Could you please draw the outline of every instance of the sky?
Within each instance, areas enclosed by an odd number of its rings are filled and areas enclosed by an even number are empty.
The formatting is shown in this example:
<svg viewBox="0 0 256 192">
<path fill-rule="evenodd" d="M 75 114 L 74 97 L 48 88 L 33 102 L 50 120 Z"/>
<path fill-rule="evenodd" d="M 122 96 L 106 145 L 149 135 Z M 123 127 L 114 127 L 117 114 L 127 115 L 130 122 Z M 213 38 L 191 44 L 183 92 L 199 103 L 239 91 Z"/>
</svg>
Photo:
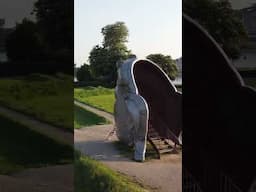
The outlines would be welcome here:
<svg viewBox="0 0 256 192">
<path fill-rule="evenodd" d="M 88 63 L 88 57 L 89 53 L 94 46 L 102 43 L 103 38 L 101 34 L 101 28 L 109 24 L 112 24 L 118 21 L 124 21 L 129 31 L 128 43 L 127 44 L 128 49 L 131 49 L 133 54 L 137 55 L 138 58 L 144 58 L 148 55 L 154 53 L 160 53 L 173 56 L 171 57 L 174 59 L 181 57 L 182 50 L 181 47 L 182 42 L 181 11 L 181 0 L 122 0 L 95 0 L 91 1 L 87 0 L 75 0 L 75 64 L 80 65 L 84 63 Z"/>
<path fill-rule="evenodd" d="M 92 1 L 86 0 L 74 0 L 76 5 L 75 9 L 81 11 L 76 13 L 77 16 L 82 16 L 83 14 L 83 10 L 88 12 L 88 14 L 84 14 L 85 15 L 95 17 L 95 16 L 90 8 L 97 10 L 97 6 L 102 7 L 101 3 L 104 1 L 109 2 L 106 10 L 111 10 L 110 7 L 112 4 L 114 10 L 116 8 L 121 9 L 121 12 L 126 12 L 125 6 L 131 10 L 135 9 L 133 8 L 138 5 L 138 2 L 142 2 L 139 8 L 143 10 L 145 6 L 145 8 L 155 6 L 154 4 L 157 4 L 156 7 L 162 9 L 163 5 L 168 1 L 159 0 L 160 3 L 158 3 L 158 0 L 151 1 L 153 0 L 145 1 L 147 0 L 121 0 L 123 5 L 117 4 L 112 3 L 118 3 L 118 0 L 90 0 Z M 38 0 L 0 0 L 0 18 L 6 18 L 6 27 L 13 27 L 16 22 L 20 22 L 24 17 L 34 18 L 30 14 L 33 9 L 33 4 Z M 256 0 L 230 0 L 233 6 L 233 8 L 237 9 L 247 7 L 251 4 L 256 2 Z M 172 4 L 178 3 L 182 0 L 168 0 L 173 2 L 168 2 Z M 83 6 L 80 9 L 76 6 L 81 6 L 79 5 Z M 172 8 L 166 7 L 173 11 L 173 6 Z M 159 12 L 157 9 L 154 11 Z M 165 9 L 163 7 L 163 12 Z M 89 8 L 89 12 L 88 11 Z"/>
<path fill-rule="evenodd" d="M 115 23 L 117 21 L 124 21 L 129 30 L 129 42 L 127 45 L 129 49 L 140 58 L 142 58 L 151 53 L 161 53 L 170 55 L 175 59 L 181 56 L 181 44 L 182 40 L 181 35 L 181 0 L 89 0 L 74 0 L 75 6 L 74 31 L 75 29 L 75 63 L 80 65 L 84 63 L 88 63 L 88 56 L 92 47 L 102 42 L 101 28 L 106 25 Z M 25 16 L 31 19 L 35 19 L 30 14 L 33 9 L 33 4 L 38 0 L 0 0 L 0 18 L 5 18 L 6 22 L 5 27 L 14 27 L 16 22 L 20 22 Z M 234 9 L 237 9 L 247 7 L 256 0 L 231 0 Z"/>
<path fill-rule="evenodd" d="M 31 20 L 36 19 L 30 13 L 32 12 L 35 0 L 0 0 L 0 18 L 4 18 L 5 20 L 5 27 L 11 27 L 15 26 L 16 22 L 21 22 L 23 18 L 27 17 L 28 18 L 33 19 Z"/>
</svg>

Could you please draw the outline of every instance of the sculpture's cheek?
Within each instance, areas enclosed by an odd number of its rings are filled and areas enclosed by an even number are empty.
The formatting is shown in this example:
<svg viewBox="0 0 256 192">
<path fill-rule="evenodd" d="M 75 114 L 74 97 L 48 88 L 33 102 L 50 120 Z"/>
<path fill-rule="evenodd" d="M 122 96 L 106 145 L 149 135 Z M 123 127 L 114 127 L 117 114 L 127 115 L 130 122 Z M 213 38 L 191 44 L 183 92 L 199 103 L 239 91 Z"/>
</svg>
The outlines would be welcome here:
<svg viewBox="0 0 256 192">
<path fill-rule="evenodd" d="M 116 101 L 115 106 L 115 118 L 117 129 L 117 135 L 119 139 L 120 140 L 128 144 L 129 144 L 133 143 L 133 139 L 131 136 L 131 131 L 133 127 L 133 122 L 126 105 L 125 101 L 123 97 L 119 97 Z"/>
</svg>

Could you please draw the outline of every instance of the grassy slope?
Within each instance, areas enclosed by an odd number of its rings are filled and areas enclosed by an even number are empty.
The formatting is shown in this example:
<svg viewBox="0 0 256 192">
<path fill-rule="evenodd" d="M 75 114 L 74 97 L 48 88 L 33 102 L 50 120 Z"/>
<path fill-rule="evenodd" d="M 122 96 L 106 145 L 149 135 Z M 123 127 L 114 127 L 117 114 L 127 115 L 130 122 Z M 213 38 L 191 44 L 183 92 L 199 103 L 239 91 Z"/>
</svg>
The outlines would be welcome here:
<svg viewBox="0 0 256 192">
<path fill-rule="evenodd" d="M 105 124 L 109 123 L 106 119 L 88 111 L 84 109 L 80 108 L 80 107 L 75 105 L 74 108 L 74 128 L 77 129 L 78 129 L 85 126 L 96 125 Z"/>
<path fill-rule="evenodd" d="M 65 145 L 59 144 L 53 140 L 33 131 L 26 127 L 4 117 L 0 116 L 0 122 L 1 126 L 0 128 L 1 132 L 0 137 L 0 174 L 7 174 L 24 168 L 45 166 L 49 164 L 53 164 L 70 163 L 73 161 L 73 149 Z"/>
<path fill-rule="evenodd" d="M 138 192 L 147 191 L 144 189 L 138 184 L 134 182 L 129 178 L 114 171 L 105 166 L 99 162 L 92 159 L 86 156 L 81 156 L 80 154 L 76 153 L 75 158 L 75 192 L 104 192 L 108 191 L 115 192 Z"/>
<path fill-rule="evenodd" d="M 115 99 L 114 94 L 114 89 L 110 89 L 101 87 L 86 87 L 84 88 L 76 88 L 74 91 L 74 98 L 81 102 L 82 102 L 95 107 L 103 110 L 110 113 L 113 113 Z"/>
<path fill-rule="evenodd" d="M 73 126 L 73 112 L 69 109 L 73 109 L 73 81 L 71 76 L 60 75 L 56 77 L 47 76 L 45 75 L 34 74 L 27 77 L 22 77 L 14 79 L 0 79 L 0 104 L 6 106 L 33 116 L 40 120 L 44 121 L 57 126 L 66 128 L 72 132 Z"/>
</svg>

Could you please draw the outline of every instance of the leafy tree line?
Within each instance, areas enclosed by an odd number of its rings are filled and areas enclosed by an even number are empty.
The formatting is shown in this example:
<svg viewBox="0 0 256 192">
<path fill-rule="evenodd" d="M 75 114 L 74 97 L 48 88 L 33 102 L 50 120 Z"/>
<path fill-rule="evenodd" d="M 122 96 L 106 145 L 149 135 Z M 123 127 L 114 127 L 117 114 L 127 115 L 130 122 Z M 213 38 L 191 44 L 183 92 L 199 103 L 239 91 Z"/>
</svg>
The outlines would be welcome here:
<svg viewBox="0 0 256 192">
<path fill-rule="evenodd" d="M 90 67 L 88 64 L 82 64 L 84 65 L 80 66 L 76 72 L 76 76 L 78 81 L 92 81 L 93 79 L 91 74 Z"/>
<path fill-rule="evenodd" d="M 176 63 L 171 57 L 170 55 L 166 55 L 166 56 L 162 54 L 151 54 L 146 57 L 146 58 L 152 61 L 160 66 L 163 70 L 168 76 L 171 80 L 174 80 L 176 77 L 178 73 L 178 71 Z"/>
<path fill-rule="evenodd" d="M 6 38 L 6 50 L 10 65 L 14 65 L 17 63 L 35 63 L 34 68 L 39 68 L 43 70 L 46 68 L 55 68 L 59 70 L 65 69 L 70 72 L 72 72 L 73 64 L 73 41 L 74 37 L 73 30 L 74 20 L 73 11 L 74 13 L 73 4 L 73 0 L 37 0 L 34 5 L 34 8 L 31 14 L 35 16 L 36 20 L 34 21 L 24 18 L 21 23 L 17 23 L 12 33 Z M 32 70 L 25 65 L 24 68 L 28 68 L 27 71 Z M 52 63 L 48 65 L 44 65 L 41 63 Z"/>
<path fill-rule="evenodd" d="M 231 4 L 229 0 L 183 0 L 183 12 L 199 22 L 201 25 L 205 27 L 223 49 L 226 53 L 231 59 L 236 59 L 240 56 L 241 48 L 246 44 L 247 38 L 247 34 L 239 13 L 239 11 L 233 10 Z"/>
<path fill-rule="evenodd" d="M 89 55 L 89 65 L 85 64 L 80 67 L 77 72 L 77 79 L 80 81 L 85 81 L 96 80 L 104 82 L 108 82 L 112 85 L 114 85 L 116 81 L 117 76 L 116 63 L 119 61 L 125 60 L 131 57 L 135 56 L 132 51 L 127 48 L 126 44 L 128 41 L 128 37 L 129 33 L 127 28 L 124 22 L 116 22 L 116 23 L 108 25 L 102 28 L 101 33 L 103 36 L 103 40 L 102 45 L 97 45 L 93 47 Z M 167 74 L 171 79 L 175 79 L 177 75 L 177 67 L 175 62 L 170 56 L 166 56 L 161 54 L 151 54 L 146 57 L 151 60 L 160 66 Z"/>
</svg>

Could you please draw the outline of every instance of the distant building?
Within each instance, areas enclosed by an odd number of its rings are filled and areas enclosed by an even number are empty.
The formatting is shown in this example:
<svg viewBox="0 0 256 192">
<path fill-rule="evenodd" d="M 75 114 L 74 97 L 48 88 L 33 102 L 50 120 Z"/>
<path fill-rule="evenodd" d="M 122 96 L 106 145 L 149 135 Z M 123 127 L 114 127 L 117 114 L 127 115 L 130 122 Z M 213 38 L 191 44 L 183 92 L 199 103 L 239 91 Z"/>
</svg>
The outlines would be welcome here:
<svg viewBox="0 0 256 192">
<path fill-rule="evenodd" d="M 242 19 L 242 21 L 248 34 L 249 40 L 248 45 L 246 45 L 246 47 L 242 49 L 240 58 L 236 60 L 233 61 L 234 65 L 238 68 L 256 68 L 256 5 L 253 5 L 253 6 L 246 8 L 241 9 L 240 12 Z"/>
<path fill-rule="evenodd" d="M 4 62 L 8 60 L 6 52 L 5 44 L 7 36 L 13 31 L 13 28 L 4 28 L 5 21 L 4 19 L 0 19 L 0 62 Z"/>
</svg>

